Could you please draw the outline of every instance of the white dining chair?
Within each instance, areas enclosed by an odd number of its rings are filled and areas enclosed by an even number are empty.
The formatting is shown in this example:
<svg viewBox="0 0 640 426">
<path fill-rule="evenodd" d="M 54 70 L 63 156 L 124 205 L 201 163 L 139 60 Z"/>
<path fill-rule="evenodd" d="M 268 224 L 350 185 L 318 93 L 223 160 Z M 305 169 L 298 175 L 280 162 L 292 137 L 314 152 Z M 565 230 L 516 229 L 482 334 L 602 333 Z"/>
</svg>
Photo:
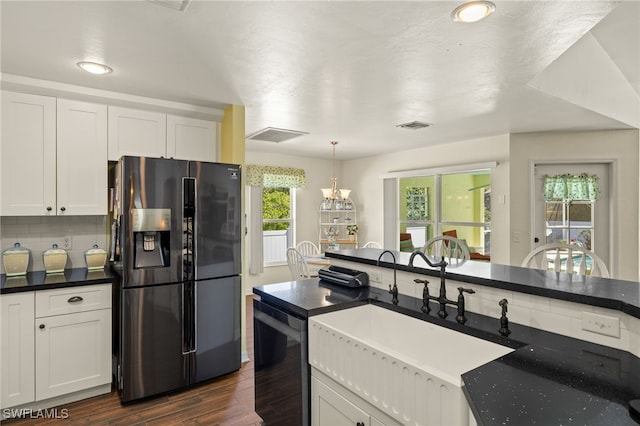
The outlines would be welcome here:
<svg viewBox="0 0 640 426">
<path fill-rule="evenodd" d="M 293 280 L 308 278 L 311 276 L 309 270 L 309 268 L 303 256 L 296 248 L 291 247 L 287 249 L 287 263 L 291 272 Z"/>
<path fill-rule="evenodd" d="M 421 249 L 431 260 L 440 261 L 443 256 L 450 267 L 460 265 L 470 259 L 470 252 L 465 242 L 457 238 L 451 236 L 441 235 L 429 239 Z"/>
<path fill-rule="evenodd" d="M 374 248 L 381 249 L 382 247 L 383 246 L 379 243 L 374 241 L 370 241 L 361 246 L 364 248 Z"/>
<path fill-rule="evenodd" d="M 550 243 L 538 247 L 533 250 L 526 256 L 521 265 L 523 267 L 561 272 L 566 272 L 571 274 L 588 275 L 609 278 L 609 271 L 604 261 L 591 251 L 583 247 L 574 244 L 554 243 Z"/>
<path fill-rule="evenodd" d="M 312 256 L 319 255 L 320 253 L 320 248 L 312 242 L 310 241 L 301 241 L 296 245 L 296 249 L 304 256 Z"/>
</svg>

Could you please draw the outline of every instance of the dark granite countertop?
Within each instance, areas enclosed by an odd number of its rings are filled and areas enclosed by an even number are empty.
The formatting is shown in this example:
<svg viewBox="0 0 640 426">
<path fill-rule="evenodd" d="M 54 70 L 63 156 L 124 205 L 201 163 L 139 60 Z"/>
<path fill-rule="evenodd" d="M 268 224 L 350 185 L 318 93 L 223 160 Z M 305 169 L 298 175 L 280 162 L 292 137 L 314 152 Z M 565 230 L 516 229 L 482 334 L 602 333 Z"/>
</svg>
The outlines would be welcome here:
<svg viewBox="0 0 640 426">
<path fill-rule="evenodd" d="M 421 313 L 422 300 L 400 294 L 398 304 L 391 303 L 391 296 L 387 291 L 376 288 L 353 289 L 335 286 L 313 279 L 255 286 L 253 291 L 269 304 L 274 304 L 303 318 L 332 311 L 370 303 L 516 349 L 510 354 L 463 374 L 464 393 L 479 425 L 558 425 L 565 424 L 598 425 L 637 425 L 629 413 L 628 404 L 630 400 L 640 398 L 640 359 L 627 352 L 516 324 L 510 324 L 511 333 L 508 338 L 499 334 L 499 319 L 467 312 L 468 320 L 464 326 L 455 322 L 455 307 L 448 308 L 449 315 L 445 320 L 437 316 L 437 305 L 433 304 L 431 314 Z"/>
<path fill-rule="evenodd" d="M 640 282 L 575 275 L 559 272 L 552 272 L 520 267 L 496 264 L 480 261 L 468 261 L 459 266 L 447 266 L 446 277 L 453 280 L 491 287 L 606 308 L 620 311 L 640 319 Z M 330 252 L 326 252 L 325 256 L 374 266 L 383 250 L 365 248 Z M 410 253 L 393 251 L 396 258 L 398 270 L 437 276 L 440 270 L 430 267 L 420 258 L 415 259 L 415 267 L 408 267 Z M 385 254 L 379 266 L 393 269 L 393 263 L 390 255 Z"/>
<path fill-rule="evenodd" d="M 0 294 L 5 294 L 31 291 L 35 291 L 77 286 L 94 284 L 113 283 L 115 279 L 115 275 L 107 268 L 100 270 L 94 270 L 90 271 L 85 268 L 75 268 L 73 269 L 66 269 L 63 273 L 46 275 L 45 271 L 37 271 L 29 272 L 24 276 L 8 277 L 4 274 L 0 274 Z"/>
</svg>

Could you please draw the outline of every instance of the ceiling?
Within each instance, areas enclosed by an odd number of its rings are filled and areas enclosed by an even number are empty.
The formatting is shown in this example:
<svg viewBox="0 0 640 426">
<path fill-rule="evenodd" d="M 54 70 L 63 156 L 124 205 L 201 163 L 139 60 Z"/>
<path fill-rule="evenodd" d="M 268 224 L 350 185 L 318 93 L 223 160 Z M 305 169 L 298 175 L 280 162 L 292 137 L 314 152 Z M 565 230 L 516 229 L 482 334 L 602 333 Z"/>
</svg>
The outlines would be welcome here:
<svg viewBox="0 0 640 426">
<path fill-rule="evenodd" d="M 173 2 L 187 7 L 182 11 L 147 1 L 1 1 L 1 70 L 5 79 L 11 74 L 215 108 L 237 103 L 246 107 L 246 135 L 267 127 L 290 129 L 309 133 L 284 142 L 247 141 L 247 150 L 327 158 L 331 156 L 330 140 L 337 140 L 337 158 L 349 159 L 492 135 L 536 131 L 638 128 L 640 120 L 640 1 L 494 1 L 497 11 L 486 20 L 473 24 L 455 23 L 449 15 L 461 1 L 209 1 Z M 89 76 L 74 65 L 80 60 L 102 61 L 115 69 L 111 75 Z M 416 120 L 433 124 L 428 128 L 416 130 L 399 129 L 396 125 Z"/>
</svg>

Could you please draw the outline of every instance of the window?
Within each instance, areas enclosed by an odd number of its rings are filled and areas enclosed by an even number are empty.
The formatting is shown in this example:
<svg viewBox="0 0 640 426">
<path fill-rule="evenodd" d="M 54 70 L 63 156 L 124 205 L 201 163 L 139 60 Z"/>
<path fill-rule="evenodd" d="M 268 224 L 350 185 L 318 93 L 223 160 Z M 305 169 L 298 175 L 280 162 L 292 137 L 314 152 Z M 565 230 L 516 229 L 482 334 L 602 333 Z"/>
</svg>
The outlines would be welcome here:
<svg viewBox="0 0 640 426">
<path fill-rule="evenodd" d="M 448 231 L 455 234 L 466 243 L 470 251 L 486 255 L 490 254 L 491 189 L 490 184 L 491 174 L 489 170 L 476 170 L 451 173 L 434 173 L 430 175 L 403 177 L 399 178 L 399 225 L 401 236 L 405 241 L 410 233 L 413 248 L 421 248 L 427 240 Z"/>
<path fill-rule="evenodd" d="M 294 227 L 293 211 L 295 192 L 292 188 L 268 188 L 264 187 L 262 196 L 263 204 L 263 248 L 264 266 L 273 266 L 286 264 L 286 249 L 294 245 L 293 231 Z"/>
<path fill-rule="evenodd" d="M 575 174 L 566 174 L 551 176 L 547 175 L 544 179 L 545 219 L 545 231 L 546 243 L 572 243 L 593 250 L 595 229 L 595 203 L 600 194 L 596 176 L 585 173 Z"/>
<path fill-rule="evenodd" d="M 251 187 L 249 200 L 250 208 L 250 213 L 248 230 L 250 246 L 249 252 L 249 274 L 261 274 L 266 266 L 286 264 L 286 248 L 292 246 L 294 241 L 295 203 L 295 188 L 305 187 L 306 182 L 305 171 L 301 169 L 259 165 L 246 165 L 245 183 Z"/>
</svg>

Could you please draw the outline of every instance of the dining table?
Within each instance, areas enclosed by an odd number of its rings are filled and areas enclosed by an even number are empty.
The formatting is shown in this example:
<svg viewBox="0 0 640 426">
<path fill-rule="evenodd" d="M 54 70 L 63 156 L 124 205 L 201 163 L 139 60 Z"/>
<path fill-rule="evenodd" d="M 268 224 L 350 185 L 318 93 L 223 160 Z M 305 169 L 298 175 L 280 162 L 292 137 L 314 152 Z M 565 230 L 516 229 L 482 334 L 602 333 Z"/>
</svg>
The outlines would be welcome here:
<svg viewBox="0 0 640 426">
<path fill-rule="evenodd" d="M 307 264 L 311 277 L 318 277 L 318 271 L 323 268 L 326 268 L 330 266 L 330 259 L 324 256 L 324 254 L 320 254 L 316 255 L 312 255 L 304 256 L 304 259 Z"/>
</svg>

